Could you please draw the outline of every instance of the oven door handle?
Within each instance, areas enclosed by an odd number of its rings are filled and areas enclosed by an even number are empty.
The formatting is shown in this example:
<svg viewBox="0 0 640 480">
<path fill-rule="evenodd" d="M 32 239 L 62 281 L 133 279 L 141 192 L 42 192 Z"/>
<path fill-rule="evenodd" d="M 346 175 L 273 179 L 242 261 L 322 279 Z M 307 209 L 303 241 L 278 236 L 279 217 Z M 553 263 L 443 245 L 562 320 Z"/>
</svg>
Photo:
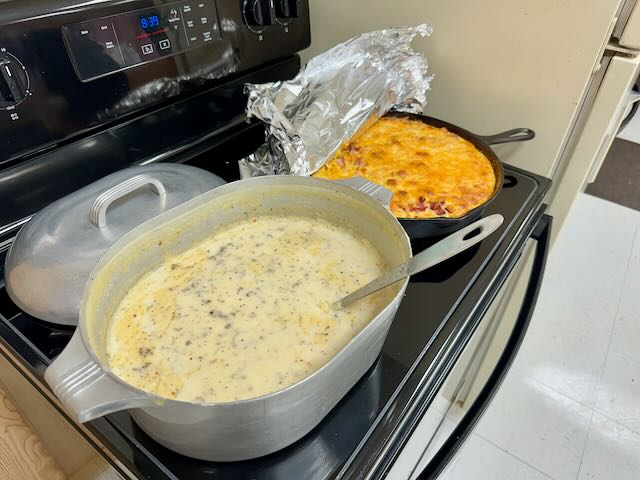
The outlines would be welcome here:
<svg viewBox="0 0 640 480">
<path fill-rule="evenodd" d="M 448 438 L 417 478 L 427 480 L 436 479 L 455 455 L 486 409 L 500 385 L 518 351 L 526 332 L 536 304 L 542 281 L 549 247 L 552 218 L 545 214 L 541 218 L 532 234 L 532 238 L 537 241 L 532 270 L 522 303 L 514 327 L 503 352 L 500 357 L 487 382 L 481 390 L 478 396 L 467 412 Z"/>
</svg>

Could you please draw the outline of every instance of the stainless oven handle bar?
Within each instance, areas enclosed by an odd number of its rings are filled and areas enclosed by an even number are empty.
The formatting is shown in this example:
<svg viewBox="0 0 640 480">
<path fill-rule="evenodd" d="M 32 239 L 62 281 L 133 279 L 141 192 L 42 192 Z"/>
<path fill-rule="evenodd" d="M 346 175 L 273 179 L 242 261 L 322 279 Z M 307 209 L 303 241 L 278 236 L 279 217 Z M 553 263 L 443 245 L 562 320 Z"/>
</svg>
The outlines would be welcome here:
<svg viewBox="0 0 640 480">
<path fill-rule="evenodd" d="M 533 265 L 521 307 L 513 329 L 504 350 L 501 355 L 489 378 L 476 399 L 462 419 L 425 468 L 417 477 L 421 480 L 435 480 L 455 455 L 471 432 L 491 401 L 507 373 L 519 349 L 528 327 L 535 307 L 541 286 L 550 243 L 550 234 L 552 222 L 552 217 L 544 214 L 532 234 L 532 238 L 537 241 Z"/>
</svg>

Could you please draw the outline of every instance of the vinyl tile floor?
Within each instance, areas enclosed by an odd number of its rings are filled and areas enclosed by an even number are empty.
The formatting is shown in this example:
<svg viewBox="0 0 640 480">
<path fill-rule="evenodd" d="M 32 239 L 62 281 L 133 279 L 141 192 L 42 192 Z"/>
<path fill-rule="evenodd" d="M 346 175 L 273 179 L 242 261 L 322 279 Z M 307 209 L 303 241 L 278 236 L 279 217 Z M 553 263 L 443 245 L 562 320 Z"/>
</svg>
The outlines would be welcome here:
<svg viewBox="0 0 640 480">
<path fill-rule="evenodd" d="M 549 257 L 544 281 L 536 309 L 522 347 L 500 389 L 473 432 L 441 476 L 442 480 L 529 480 L 628 480 L 640 480 L 640 212 L 582 193 L 578 198 Z"/>
</svg>

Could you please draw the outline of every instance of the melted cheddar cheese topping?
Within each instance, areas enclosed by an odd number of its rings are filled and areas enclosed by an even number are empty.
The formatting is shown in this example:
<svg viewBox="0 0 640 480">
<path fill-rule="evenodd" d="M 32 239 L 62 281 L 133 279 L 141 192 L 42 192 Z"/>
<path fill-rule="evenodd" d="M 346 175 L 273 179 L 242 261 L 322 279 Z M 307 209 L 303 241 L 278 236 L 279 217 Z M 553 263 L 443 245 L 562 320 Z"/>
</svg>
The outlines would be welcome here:
<svg viewBox="0 0 640 480">
<path fill-rule="evenodd" d="M 398 218 L 429 218 L 440 217 L 457 218 L 485 202 L 492 196 L 496 181 L 494 171 L 490 162 L 473 144 L 444 128 L 434 127 L 417 120 L 398 117 L 382 117 L 353 142 L 343 145 L 333 157 L 313 175 L 321 178 L 338 179 L 360 176 L 385 187 L 393 192 L 391 210 Z"/>
</svg>

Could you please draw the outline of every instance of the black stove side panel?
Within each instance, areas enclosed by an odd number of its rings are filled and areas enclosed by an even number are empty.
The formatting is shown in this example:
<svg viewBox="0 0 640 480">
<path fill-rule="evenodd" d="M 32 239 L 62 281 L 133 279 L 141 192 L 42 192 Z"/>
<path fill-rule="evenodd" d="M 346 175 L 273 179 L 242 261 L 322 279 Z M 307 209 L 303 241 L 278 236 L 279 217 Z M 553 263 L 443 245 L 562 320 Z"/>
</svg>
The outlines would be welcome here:
<svg viewBox="0 0 640 480">
<path fill-rule="evenodd" d="M 164 103 L 221 84 L 250 70 L 291 55 L 310 44 L 308 0 L 101 0 L 97 1 L 28 0 L 0 2 L 0 169 L 25 157 L 134 117 Z"/>
</svg>

